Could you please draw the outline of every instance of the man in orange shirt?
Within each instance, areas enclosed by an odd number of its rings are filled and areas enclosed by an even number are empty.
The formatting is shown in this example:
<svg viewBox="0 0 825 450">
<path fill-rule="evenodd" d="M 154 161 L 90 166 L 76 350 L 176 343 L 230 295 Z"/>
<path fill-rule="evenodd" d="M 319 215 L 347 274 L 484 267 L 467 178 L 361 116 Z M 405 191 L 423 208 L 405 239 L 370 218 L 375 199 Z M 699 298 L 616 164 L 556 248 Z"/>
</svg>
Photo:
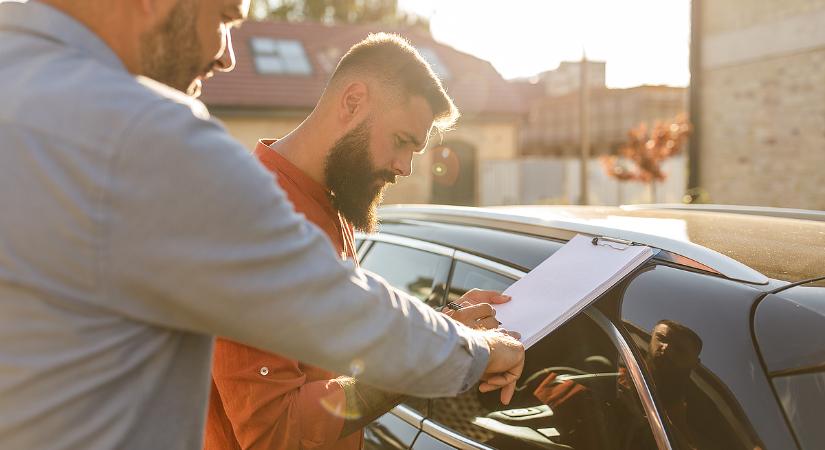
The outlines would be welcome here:
<svg viewBox="0 0 825 450">
<path fill-rule="evenodd" d="M 255 151 L 256 157 L 274 174 L 296 209 L 324 231 L 343 259 L 357 261 L 353 230 L 374 231 L 376 227 L 376 208 L 388 183 L 394 183 L 397 177 L 410 175 L 412 156 L 424 149 L 432 128 L 443 131 L 455 124 L 458 112 L 436 76 L 414 48 L 396 35 L 376 34 L 353 46 L 340 62 L 314 111 L 298 128 L 281 140 L 260 140 Z M 352 377 L 339 375 L 286 358 L 224 339 L 217 339 L 212 373 L 213 379 L 205 442 L 205 449 L 359 449 L 363 442 L 361 428 L 402 400 L 398 394 L 385 392 L 362 384 Z M 498 325 L 491 303 L 500 303 L 510 300 L 496 292 L 473 290 L 464 296 L 461 311 L 448 312 L 455 320 L 479 328 L 495 329 Z M 511 394 L 505 391 L 501 398 L 507 403 Z"/>
</svg>

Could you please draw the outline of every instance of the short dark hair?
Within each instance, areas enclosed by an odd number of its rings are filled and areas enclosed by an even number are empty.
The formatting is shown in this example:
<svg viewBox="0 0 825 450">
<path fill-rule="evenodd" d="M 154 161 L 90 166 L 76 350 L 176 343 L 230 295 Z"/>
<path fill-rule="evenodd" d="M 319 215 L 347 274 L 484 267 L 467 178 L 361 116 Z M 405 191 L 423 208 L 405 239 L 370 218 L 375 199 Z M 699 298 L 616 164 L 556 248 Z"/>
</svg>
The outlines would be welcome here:
<svg viewBox="0 0 825 450">
<path fill-rule="evenodd" d="M 699 335 L 691 329 L 677 322 L 670 320 L 664 319 L 666 320 L 661 320 L 655 325 L 659 325 L 661 324 L 666 325 L 672 330 L 676 332 L 684 335 L 693 342 L 697 349 L 697 353 L 700 353 L 703 346 L 703 342 Z"/>
<path fill-rule="evenodd" d="M 365 39 L 351 47 L 339 62 L 331 78 L 330 83 L 350 74 L 367 75 L 375 79 L 385 86 L 392 88 L 399 88 L 401 93 L 408 97 L 412 95 L 420 96 L 427 101 L 434 114 L 433 124 L 441 133 L 453 127 L 460 114 L 452 100 L 446 92 L 439 78 L 415 48 L 404 38 L 396 34 L 382 32 L 368 35 Z"/>
</svg>

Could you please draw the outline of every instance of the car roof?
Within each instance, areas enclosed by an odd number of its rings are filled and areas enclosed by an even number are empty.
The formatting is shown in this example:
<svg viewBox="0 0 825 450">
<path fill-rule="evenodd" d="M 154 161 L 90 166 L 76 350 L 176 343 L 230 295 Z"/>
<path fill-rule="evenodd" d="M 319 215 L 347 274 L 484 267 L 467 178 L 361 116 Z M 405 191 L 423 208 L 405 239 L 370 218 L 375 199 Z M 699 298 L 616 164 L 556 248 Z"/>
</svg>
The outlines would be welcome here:
<svg viewBox="0 0 825 450">
<path fill-rule="evenodd" d="M 584 206 L 518 206 L 478 208 L 432 205 L 396 205 L 381 207 L 380 214 L 384 221 L 418 220 L 478 226 L 500 230 L 568 239 L 578 232 L 588 234 L 622 238 L 654 246 L 684 256 L 728 277 L 758 284 L 766 283 L 766 277 L 787 282 L 793 282 L 825 275 L 825 223 L 811 220 L 725 212 L 666 209 L 606 207 Z M 559 230 L 568 232 L 559 234 Z"/>
</svg>

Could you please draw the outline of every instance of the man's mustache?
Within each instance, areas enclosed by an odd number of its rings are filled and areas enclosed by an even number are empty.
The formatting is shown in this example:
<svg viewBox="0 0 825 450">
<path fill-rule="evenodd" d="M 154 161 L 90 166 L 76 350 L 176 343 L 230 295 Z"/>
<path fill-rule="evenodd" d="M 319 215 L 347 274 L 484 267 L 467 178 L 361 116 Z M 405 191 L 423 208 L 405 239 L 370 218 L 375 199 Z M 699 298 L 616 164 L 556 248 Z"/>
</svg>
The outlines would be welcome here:
<svg viewBox="0 0 825 450">
<path fill-rule="evenodd" d="M 375 178 L 390 184 L 394 184 L 397 182 L 397 178 L 396 174 L 391 171 L 385 170 L 376 172 Z"/>
</svg>

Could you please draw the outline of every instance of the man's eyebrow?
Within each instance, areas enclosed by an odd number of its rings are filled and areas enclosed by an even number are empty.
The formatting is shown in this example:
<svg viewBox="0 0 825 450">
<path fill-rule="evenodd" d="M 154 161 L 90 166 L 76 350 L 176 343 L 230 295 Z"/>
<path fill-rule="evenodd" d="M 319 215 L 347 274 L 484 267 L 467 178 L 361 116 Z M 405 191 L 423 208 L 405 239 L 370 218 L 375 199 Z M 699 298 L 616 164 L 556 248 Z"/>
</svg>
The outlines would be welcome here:
<svg viewBox="0 0 825 450">
<path fill-rule="evenodd" d="M 401 131 L 400 133 L 404 136 L 405 139 L 409 141 L 414 145 L 417 147 L 422 147 L 423 145 L 415 136 L 410 133 L 405 131 Z"/>
</svg>

